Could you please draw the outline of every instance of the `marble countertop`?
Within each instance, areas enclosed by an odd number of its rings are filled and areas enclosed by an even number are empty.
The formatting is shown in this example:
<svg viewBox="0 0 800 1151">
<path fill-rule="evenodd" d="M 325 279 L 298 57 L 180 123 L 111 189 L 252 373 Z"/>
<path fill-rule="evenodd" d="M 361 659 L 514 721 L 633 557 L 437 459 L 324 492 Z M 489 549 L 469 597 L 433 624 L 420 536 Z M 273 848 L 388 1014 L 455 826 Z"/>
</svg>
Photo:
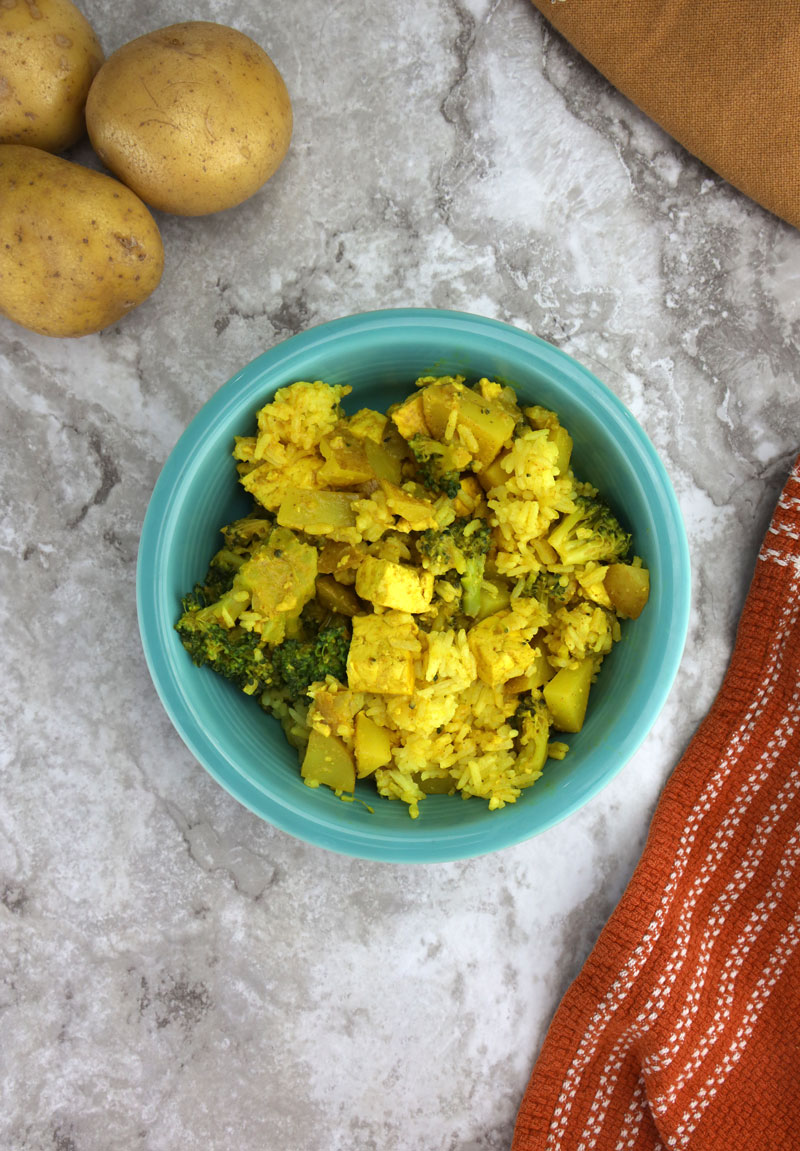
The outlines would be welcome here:
<svg viewBox="0 0 800 1151">
<path fill-rule="evenodd" d="M 509 1146 L 517 1107 L 551 1016 L 625 887 L 640 854 L 658 794 L 720 686 L 761 536 L 800 442 L 797 374 L 800 331 L 800 235 L 733 190 L 646 119 L 553 33 L 528 0 L 296 1 L 120 4 L 83 0 L 107 53 L 150 28 L 193 17 L 233 24 L 263 44 L 283 74 L 294 102 L 295 132 L 288 160 L 260 193 L 234 211 L 200 219 L 158 216 L 168 258 L 161 287 L 116 327 L 76 341 L 38 337 L 0 318 L 2 400 L 0 591 L 6 658 L 0 752 L 0 1146 L 11 1151 L 208 1151 L 491 1151 Z M 693 613 L 683 664 L 667 705 L 642 749 L 602 793 L 564 824 L 498 855 L 437 866 L 400 867 L 341 858 L 288 837 L 244 810 L 202 770 L 171 727 L 151 684 L 138 639 L 134 587 L 138 534 L 155 478 L 183 427 L 228 377 L 266 348 L 311 325 L 360 310 L 408 305 L 452 308 L 496 317 L 544 337 L 588 366 L 629 406 L 661 452 L 685 515 L 694 569 Z"/>
</svg>

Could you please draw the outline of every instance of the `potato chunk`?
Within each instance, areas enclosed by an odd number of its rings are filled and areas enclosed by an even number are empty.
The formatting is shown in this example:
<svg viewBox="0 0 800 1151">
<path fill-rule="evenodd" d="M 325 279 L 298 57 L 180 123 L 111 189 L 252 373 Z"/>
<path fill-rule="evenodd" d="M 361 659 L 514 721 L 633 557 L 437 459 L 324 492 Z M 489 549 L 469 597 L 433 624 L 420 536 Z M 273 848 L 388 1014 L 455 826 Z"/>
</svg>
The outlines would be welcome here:
<svg viewBox="0 0 800 1151">
<path fill-rule="evenodd" d="M 319 574 L 339 574 L 355 570 L 363 560 L 365 553 L 364 545 L 354 545 L 337 541 L 326 541 L 319 552 L 318 567 Z"/>
<path fill-rule="evenodd" d="M 452 438 L 458 411 L 460 393 L 463 389 L 462 377 L 444 377 L 441 382 L 429 383 L 419 394 L 423 415 L 423 421 L 430 430 L 429 435 L 433 438 L 443 442 Z"/>
<path fill-rule="evenodd" d="M 358 778 L 363 778 L 371 774 L 380 767 L 384 767 L 391 763 L 392 755 L 392 745 L 388 731 L 377 724 L 363 712 L 359 712 L 355 719 L 355 755 Z"/>
<path fill-rule="evenodd" d="M 316 596 L 322 606 L 333 612 L 346 616 L 353 616 L 362 610 L 363 606 L 351 587 L 340 583 L 330 574 L 317 575 L 316 584 Z"/>
<path fill-rule="evenodd" d="M 277 512 L 277 521 L 281 526 L 315 535 L 326 535 L 341 528 L 354 527 L 356 520 L 352 505 L 358 497 L 357 493 L 309 490 L 295 488 L 287 490 Z"/>
<path fill-rule="evenodd" d="M 543 692 L 545 700 L 553 720 L 553 726 L 560 731 L 574 733 L 581 730 L 585 717 L 591 684 L 597 665 L 596 658 L 590 655 L 573 668 L 562 668 L 544 685 Z"/>
<path fill-rule="evenodd" d="M 290 530 L 275 528 L 265 543 L 255 550 L 251 558 L 242 564 L 235 578 L 234 587 L 247 593 L 250 598 L 250 613 L 272 622 L 279 628 L 274 636 L 269 632 L 271 641 L 279 643 L 283 636 L 285 622 L 298 616 L 305 605 L 314 595 L 317 572 L 317 549 L 299 540 Z M 259 627 L 265 636 L 268 632 Z"/>
<path fill-rule="evenodd" d="M 335 488 L 355 486 L 375 479 L 375 473 L 365 451 L 365 442 L 340 424 L 330 433 L 321 438 L 319 448 L 325 462 L 318 472 L 318 480 L 321 485 Z"/>
<path fill-rule="evenodd" d="M 478 475 L 479 482 L 485 491 L 489 491 L 495 487 L 499 487 L 507 483 L 511 473 L 503 467 L 502 461 L 508 457 L 510 452 L 506 450 L 502 450 L 491 463 L 482 468 Z"/>
<path fill-rule="evenodd" d="M 317 787 L 322 783 L 336 791 L 352 792 L 355 788 L 355 766 L 353 757 L 344 743 L 335 736 L 322 734 L 312 728 L 301 768 L 301 776 L 309 787 Z"/>
<path fill-rule="evenodd" d="M 640 615 L 649 598 L 650 582 L 649 572 L 646 568 L 633 566 L 629 564 L 611 564 L 607 569 L 604 579 L 605 590 L 615 610 L 623 617 L 634 619 Z"/>
<path fill-rule="evenodd" d="M 548 438 L 555 443 L 558 453 L 556 463 L 559 475 L 566 475 L 569 469 L 573 445 L 572 439 L 564 427 L 559 424 L 548 429 Z"/>
<path fill-rule="evenodd" d="M 365 439 L 364 444 L 365 455 L 375 476 L 379 480 L 385 480 L 394 484 L 399 484 L 402 478 L 402 464 L 399 456 L 389 451 L 383 443 L 378 444 L 369 439 Z"/>
<path fill-rule="evenodd" d="M 386 506 L 393 514 L 402 518 L 409 526 L 411 530 L 420 531 L 438 527 L 438 522 L 434 514 L 432 505 L 429 500 L 419 497 L 399 486 L 381 479 L 380 486 L 386 500 Z"/>
<path fill-rule="evenodd" d="M 534 648 L 534 659 L 526 674 L 509 680 L 507 686 L 511 690 L 517 692 L 529 692 L 547 683 L 554 676 L 554 671 L 540 648 Z"/>
<path fill-rule="evenodd" d="M 461 436 L 462 440 L 472 452 L 478 466 L 487 466 L 492 462 L 512 436 L 515 425 L 514 417 L 503 404 L 483 397 L 456 381 L 428 386 L 422 392 L 424 416 L 434 438 L 446 441 Z"/>
<path fill-rule="evenodd" d="M 502 582 L 495 582 L 484 580 L 480 595 L 480 605 L 476 618 L 476 623 L 496 613 L 509 607 L 510 601 L 510 593 L 508 587 Z"/>
</svg>

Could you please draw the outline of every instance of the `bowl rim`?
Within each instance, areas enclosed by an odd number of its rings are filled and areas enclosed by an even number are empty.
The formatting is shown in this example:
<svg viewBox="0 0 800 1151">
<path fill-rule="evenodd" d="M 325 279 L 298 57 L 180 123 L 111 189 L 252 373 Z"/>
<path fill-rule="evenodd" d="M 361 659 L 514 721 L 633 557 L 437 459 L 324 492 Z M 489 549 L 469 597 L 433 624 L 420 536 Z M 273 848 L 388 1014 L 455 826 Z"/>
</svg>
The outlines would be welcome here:
<svg viewBox="0 0 800 1151">
<path fill-rule="evenodd" d="M 622 400 L 594 374 L 566 352 L 522 328 L 481 315 L 444 309 L 415 307 L 376 310 L 349 315 L 315 325 L 276 344 L 247 363 L 217 389 L 198 410 L 171 449 L 153 488 L 143 521 L 137 558 L 136 595 L 139 630 L 145 659 L 155 690 L 180 738 L 202 766 L 236 800 L 271 825 L 303 841 L 349 857 L 396 863 L 436 863 L 472 858 L 519 844 L 558 824 L 589 802 L 623 769 L 647 737 L 672 689 L 685 647 L 691 604 L 691 567 L 685 526 L 669 475 L 649 437 Z M 561 810 L 531 826 L 523 819 L 506 817 L 519 805 L 510 805 L 476 829 L 454 826 L 452 834 L 424 833 L 419 821 L 408 821 L 415 833 L 403 837 L 391 835 L 384 826 L 376 836 L 327 820 L 324 809 L 298 812 L 279 797 L 255 787 L 244 775 L 222 765 L 220 748 L 203 732 L 201 719 L 191 707 L 163 651 L 157 581 L 147 575 L 157 570 L 168 543 L 164 527 L 175 514 L 180 489 L 190 471 L 195 449 L 230 407 L 245 410 L 294 378 L 291 364 L 302 359 L 308 350 L 364 332 L 418 326 L 440 330 L 444 339 L 459 332 L 486 336 L 527 355 L 539 370 L 563 375 L 590 392 L 606 416 L 638 444 L 671 531 L 670 542 L 675 600 L 656 685 L 610 765 L 590 784 L 566 800 Z"/>
</svg>

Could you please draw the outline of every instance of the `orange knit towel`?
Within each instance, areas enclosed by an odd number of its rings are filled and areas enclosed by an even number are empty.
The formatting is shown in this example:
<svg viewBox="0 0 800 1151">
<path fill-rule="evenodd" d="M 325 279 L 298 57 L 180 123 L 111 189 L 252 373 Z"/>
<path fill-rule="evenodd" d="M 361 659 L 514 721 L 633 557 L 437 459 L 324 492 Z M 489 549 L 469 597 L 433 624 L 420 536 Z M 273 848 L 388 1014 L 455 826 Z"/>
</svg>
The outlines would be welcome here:
<svg viewBox="0 0 800 1151">
<path fill-rule="evenodd" d="M 726 678 L 713 706 L 665 788 L 652 823 L 644 853 L 624 895 L 583 968 L 556 1012 L 518 1114 L 512 1151 L 667 1151 L 796 1151 L 800 1146 L 800 458 L 784 489 L 759 555 Z"/>
</svg>

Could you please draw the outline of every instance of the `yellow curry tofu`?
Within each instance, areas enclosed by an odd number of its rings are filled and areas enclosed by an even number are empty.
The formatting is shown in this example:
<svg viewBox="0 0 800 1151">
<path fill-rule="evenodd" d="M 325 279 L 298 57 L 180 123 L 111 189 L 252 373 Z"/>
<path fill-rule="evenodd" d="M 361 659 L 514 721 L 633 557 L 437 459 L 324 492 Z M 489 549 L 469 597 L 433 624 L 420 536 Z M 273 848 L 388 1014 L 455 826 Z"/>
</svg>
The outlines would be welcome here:
<svg viewBox="0 0 800 1151">
<path fill-rule="evenodd" d="M 347 679 L 350 690 L 387 694 L 412 695 L 415 685 L 414 659 L 422 651 L 417 626 L 409 612 L 388 611 L 382 614 L 353 617 L 353 629 L 347 664 Z"/>
<path fill-rule="evenodd" d="M 358 568 L 355 587 L 358 595 L 378 606 L 413 613 L 423 613 L 431 603 L 434 587 L 434 577 L 432 573 L 388 560 L 367 556 Z"/>
</svg>

